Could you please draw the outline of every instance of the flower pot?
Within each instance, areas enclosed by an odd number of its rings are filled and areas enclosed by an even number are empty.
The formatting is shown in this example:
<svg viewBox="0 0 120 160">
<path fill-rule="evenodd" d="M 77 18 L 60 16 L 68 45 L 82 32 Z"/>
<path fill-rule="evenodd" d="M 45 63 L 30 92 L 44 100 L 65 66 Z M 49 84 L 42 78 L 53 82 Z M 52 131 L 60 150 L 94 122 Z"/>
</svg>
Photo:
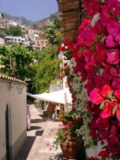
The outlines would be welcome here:
<svg viewBox="0 0 120 160">
<path fill-rule="evenodd" d="M 67 159 L 72 159 L 77 160 L 79 155 L 82 151 L 83 151 L 84 147 L 82 139 L 81 142 L 78 142 L 76 138 L 72 138 L 69 143 L 63 142 L 61 144 L 61 148 L 63 153 L 63 157 Z"/>
</svg>

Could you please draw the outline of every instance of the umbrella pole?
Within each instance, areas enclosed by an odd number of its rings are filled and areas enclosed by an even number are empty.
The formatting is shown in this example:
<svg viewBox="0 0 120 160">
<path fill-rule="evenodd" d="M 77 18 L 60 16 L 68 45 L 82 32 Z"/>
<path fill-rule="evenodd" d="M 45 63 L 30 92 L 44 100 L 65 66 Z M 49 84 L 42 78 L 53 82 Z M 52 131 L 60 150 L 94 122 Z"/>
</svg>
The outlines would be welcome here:
<svg viewBox="0 0 120 160">
<path fill-rule="evenodd" d="M 68 112 L 68 105 L 67 94 L 68 93 L 64 92 L 64 96 L 65 102 L 64 106 L 65 112 Z"/>
</svg>

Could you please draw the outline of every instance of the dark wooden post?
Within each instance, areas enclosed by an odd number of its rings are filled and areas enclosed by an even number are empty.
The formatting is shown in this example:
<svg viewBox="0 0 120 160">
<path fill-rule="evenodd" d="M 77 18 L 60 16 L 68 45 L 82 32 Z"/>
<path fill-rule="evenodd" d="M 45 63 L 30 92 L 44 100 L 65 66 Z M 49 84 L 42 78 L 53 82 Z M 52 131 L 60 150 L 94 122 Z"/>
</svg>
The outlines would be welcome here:
<svg viewBox="0 0 120 160">
<path fill-rule="evenodd" d="M 81 13 L 81 0 L 57 0 L 59 12 L 59 18 L 61 30 L 61 41 L 63 42 L 66 40 L 64 39 L 69 39 L 73 42 L 78 29 L 79 23 L 80 25 Z"/>
</svg>

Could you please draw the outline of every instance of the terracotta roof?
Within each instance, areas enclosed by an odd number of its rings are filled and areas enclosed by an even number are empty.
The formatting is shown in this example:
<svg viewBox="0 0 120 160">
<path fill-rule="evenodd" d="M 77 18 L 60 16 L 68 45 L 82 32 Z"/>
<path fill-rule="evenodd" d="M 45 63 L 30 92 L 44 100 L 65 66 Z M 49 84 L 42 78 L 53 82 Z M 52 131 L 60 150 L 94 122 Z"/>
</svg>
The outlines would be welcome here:
<svg viewBox="0 0 120 160">
<path fill-rule="evenodd" d="M 8 76 L 1 74 L 0 75 L 0 79 L 1 79 L 13 82 L 21 83 L 27 85 L 27 83 L 21 80 Z"/>
</svg>

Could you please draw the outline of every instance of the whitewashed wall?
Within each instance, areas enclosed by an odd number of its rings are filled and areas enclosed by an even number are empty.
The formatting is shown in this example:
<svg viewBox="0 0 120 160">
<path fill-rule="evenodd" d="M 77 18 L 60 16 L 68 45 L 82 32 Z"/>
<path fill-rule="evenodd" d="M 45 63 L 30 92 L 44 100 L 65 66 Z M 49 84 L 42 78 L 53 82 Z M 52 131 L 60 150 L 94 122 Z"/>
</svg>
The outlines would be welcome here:
<svg viewBox="0 0 120 160">
<path fill-rule="evenodd" d="M 14 145 L 18 140 L 21 136 L 26 130 L 26 85 L 22 84 L 21 84 L 23 88 L 21 93 L 17 93 L 21 91 L 18 89 L 20 85 L 20 83 L 14 83 L 12 81 L 11 85 L 6 81 L 4 79 L 4 81 L 0 79 L 0 160 L 2 160 L 6 153 L 6 135 L 5 130 L 6 132 L 5 123 L 5 115 L 6 105 L 8 105 L 9 111 L 9 128 L 10 146 L 14 146 Z M 16 155 L 14 152 L 14 147 L 12 153 Z M 16 145 L 16 150 L 15 152 L 17 152 L 17 147 Z"/>
</svg>

